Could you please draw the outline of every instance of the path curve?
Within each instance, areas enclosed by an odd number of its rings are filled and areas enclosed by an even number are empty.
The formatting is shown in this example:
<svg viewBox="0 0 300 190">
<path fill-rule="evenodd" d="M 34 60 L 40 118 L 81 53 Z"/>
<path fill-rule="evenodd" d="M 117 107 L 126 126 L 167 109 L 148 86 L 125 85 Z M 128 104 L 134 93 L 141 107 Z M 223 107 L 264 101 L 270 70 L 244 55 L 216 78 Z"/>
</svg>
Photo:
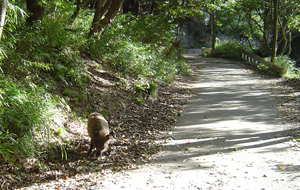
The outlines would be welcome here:
<svg viewBox="0 0 300 190">
<path fill-rule="evenodd" d="M 268 189 L 272 190 L 295 189 L 300 189 L 300 167 L 299 163 L 300 155 L 293 147 L 289 126 L 283 125 L 277 117 L 276 110 L 276 101 L 272 93 L 273 86 L 269 81 L 252 76 L 239 64 L 223 59 L 195 58 L 194 62 L 200 67 L 199 77 L 191 86 L 197 90 L 198 96 L 185 106 L 180 122 L 173 131 L 174 140 L 165 145 L 164 151 L 154 161 L 138 170 L 117 173 L 102 182 L 104 189 L 226 189 Z"/>
</svg>

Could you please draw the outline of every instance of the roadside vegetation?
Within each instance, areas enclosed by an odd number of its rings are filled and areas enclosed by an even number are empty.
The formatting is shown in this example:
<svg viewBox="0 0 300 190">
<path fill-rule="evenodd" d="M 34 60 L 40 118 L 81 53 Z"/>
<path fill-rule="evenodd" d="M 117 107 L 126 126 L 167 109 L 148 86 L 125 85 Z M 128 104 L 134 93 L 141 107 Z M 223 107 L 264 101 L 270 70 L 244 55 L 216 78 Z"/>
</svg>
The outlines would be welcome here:
<svg viewBox="0 0 300 190">
<path fill-rule="evenodd" d="M 47 13 L 43 18 L 28 24 L 28 15 L 23 11 L 23 7 L 9 4 L 7 15 L 8 19 L 3 32 L 1 47 L 0 78 L 0 146 L 1 188 L 28 186 L 34 183 L 40 183 L 55 178 L 63 178 L 75 176 L 79 172 L 101 171 L 108 168 L 114 171 L 135 167 L 136 162 L 148 162 L 153 154 L 157 153 L 160 148 L 159 143 L 170 137 L 169 131 L 180 115 L 181 107 L 190 96 L 189 89 L 181 90 L 176 80 L 191 74 L 193 70 L 187 61 L 183 59 L 180 46 L 173 48 L 173 44 L 177 37 L 174 32 L 175 24 L 170 23 L 170 17 L 149 15 L 134 15 L 130 13 L 118 14 L 106 29 L 90 37 L 91 24 L 94 11 L 88 8 L 80 11 L 74 20 L 73 2 L 59 1 L 54 12 Z M 87 115 L 95 111 L 102 113 L 108 120 L 113 136 L 111 144 L 104 155 L 105 159 L 94 160 L 85 158 L 90 143 L 87 135 L 86 122 Z M 53 176 L 52 171 L 61 172 L 58 176 Z M 52 11 L 53 5 L 43 5 Z M 14 182 L 15 177 L 22 180 Z"/>
<path fill-rule="evenodd" d="M 299 73 L 289 53 L 288 45 L 284 46 L 283 39 L 289 45 L 289 38 L 285 38 L 288 34 L 283 35 L 277 40 L 282 53 L 275 57 L 272 53 L 271 41 L 263 41 L 272 39 L 272 26 L 262 32 L 259 27 L 267 21 L 252 12 L 267 10 L 266 14 L 273 14 L 266 4 L 259 3 L 248 11 L 250 0 L 241 2 L 203 1 L 196 0 L 188 1 L 133 1 L 127 0 L 105 1 L 85 1 L 1 0 L 0 38 L 0 146 L 1 188 L 24 186 L 40 181 L 74 176 L 79 172 L 101 171 L 108 168 L 115 172 L 128 168 L 134 168 L 136 162 L 148 162 L 153 154 L 157 153 L 160 148 L 159 143 L 171 137 L 169 130 L 174 126 L 181 113 L 181 106 L 194 94 L 177 80 L 184 81 L 185 77 L 191 76 L 193 67 L 182 56 L 184 49 L 181 43 L 181 25 L 187 18 L 196 21 L 202 20 L 207 26 L 216 27 L 212 30 L 230 37 L 235 40 L 219 42 L 215 34 L 212 34 L 211 46 L 214 46 L 212 56 L 231 59 L 240 59 L 241 49 L 266 57 L 288 69 L 288 77 L 297 78 Z M 103 160 L 92 161 L 84 159 L 89 145 L 86 128 L 86 118 L 93 111 L 100 112 L 107 118 L 115 137 Z M 295 30 L 299 25 L 294 19 L 286 23 L 291 33 L 298 35 L 299 31 Z M 290 1 L 296 8 L 283 13 L 295 14 L 299 16 L 297 1 Z M 15 178 L 26 179 L 28 183 L 13 180 Z M 62 172 L 59 176 L 48 171 Z M 220 20 L 214 20 L 217 11 Z M 240 19 L 236 20 L 236 15 L 244 15 Z M 256 15 L 255 19 L 250 15 Z"/>
<path fill-rule="evenodd" d="M 46 15 L 42 20 L 27 26 L 25 22 L 26 16 L 22 9 L 11 4 L 12 8 L 8 14 L 9 18 L 18 17 L 12 22 L 7 22 L 4 32 L 2 47 L 0 89 L 0 104 L 1 108 L 0 115 L 0 137 L 1 141 L 0 148 L 0 163 L 8 162 L 12 164 L 23 158 L 32 157 L 48 157 L 52 146 L 60 148 L 57 153 L 67 160 L 67 153 L 65 147 L 68 143 L 59 141 L 53 142 L 53 136 L 58 135 L 64 130 L 64 126 L 60 126 L 54 130 L 55 120 L 57 109 L 64 110 L 74 118 L 84 118 L 92 111 L 107 112 L 105 116 L 114 115 L 103 108 L 96 110 L 92 107 L 79 108 L 89 101 L 87 91 L 89 87 L 93 82 L 93 77 L 86 72 L 89 68 L 88 64 L 92 64 L 98 69 L 106 71 L 116 78 L 115 84 L 122 90 L 122 85 L 127 85 L 130 91 L 136 92 L 136 102 L 143 105 L 142 94 L 154 89 L 161 84 L 174 81 L 178 75 L 187 75 L 191 73 L 191 67 L 182 59 L 181 54 L 177 54 L 175 49 L 167 55 L 175 37 L 173 33 L 174 25 L 168 23 L 168 19 L 150 15 L 137 17 L 130 14 L 120 14 L 102 34 L 100 38 L 92 38 L 87 36 L 90 26 L 89 22 L 93 19 L 92 10 L 85 10 L 80 12 L 74 22 L 70 25 L 70 18 L 73 13 L 73 9 L 67 9 L 73 3 L 62 2 L 55 13 Z M 74 103 L 70 108 L 70 101 Z"/>
<path fill-rule="evenodd" d="M 214 52 L 208 55 L 209 56 L 223 58 L 227 59 L 244 61 L 241 56 L 243 52 L 241 51 L 243 50 L 253 54 L 257 51 L 253 50 L 248 46 L 246 46 L 242 43 L 232 42 L 228 42 L 224 41 L 219 44 L 216 45 L 216 48 Z M 300 77 L 299 68 L 297 62 L 291 58 L 286 55 L 278 55 L 274 60 L 273 64 L 283 69 L 284 70 L 284 74 L 282 77 L 289 79 L 297 79 Z M 256 69 L 262 73 L 275 77 L 279 75 L 267 66 L 261 63 L 253 62 L 249 63 Z M 264 57 L 265 60 L 271 62 L 271 57 Z"/>
</svg>

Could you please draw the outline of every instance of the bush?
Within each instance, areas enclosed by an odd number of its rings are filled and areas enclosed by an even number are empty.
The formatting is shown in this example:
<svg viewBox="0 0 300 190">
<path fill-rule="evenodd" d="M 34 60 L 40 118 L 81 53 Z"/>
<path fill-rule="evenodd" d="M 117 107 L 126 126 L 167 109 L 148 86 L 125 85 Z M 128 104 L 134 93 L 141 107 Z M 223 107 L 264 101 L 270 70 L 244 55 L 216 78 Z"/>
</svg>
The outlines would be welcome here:
<svg viewBox="0 0 300 190">
<path fill-rule="evenodd" d="M 246 50 L 244 44 L 233 42 L 223 42 L 218 45 L 215 50 L 212 55 L 212 56 L 217 57 L 223 58 L 236 60 L 240 60 L 241 58 L 242 53 L 241 51 L 242 49 Z M 251 50 L 247 50 L 248 51 L 252 52 L 251 51 Z"/>
<path fill-rule="evenodd" d="M 6 161 L 13 163 L 17 158 L 30 157 L 38 157 L 42 151 L 50 146 L 49 141 L 52 136 L 49 126 L 49 120 L 52 114 L 53 110 L 61 99 L 49 93 L 47 87 L 54 90 L 63 82 L 69 85 L 82 87 L 86 79 L 84 70 L 84 66 L 81 62 L 81 56 L 78 47 L 88 39 L 81 33 L 84 32 L 82 27 L 77 27 L 75 31 L 68 28 L 68 14 L 63 14 L 55 18 L 49 14 L 40 22 L 36 22 L 33 27 L 27 27 L 20 23 L 9 31 L 9 37 L 4 35 L 5 43 L 1 43 L 1 50 L 5 51 L 6 56 L 0 55 L 0 62 L 0 163 Z"/>
<path fill-rule="evenodd" d="M 283 77 L 290 78 L 298 78 L 299 76 L 299 71 L 296 67 L 296 61 L 291 59 L 291 58 L 285 55 L 286 56 L 279 56 L 275 58 L 275 64 L 284 69 L 284 73 Z M 271 59 L 272 58 L 268 57 L 267 60 L 270 61 Z"/>
<path fill-rule="evenodd" d="M 18 158 L 35 155 L 39 152 L 36 147 L 41 139 L 45 141 L 49 131 L 47 120 L 50 114 L 49 110 L 55 104 L 48 94 L 44 92 L 44 90 L 36 87 L 30 83 L 24 84 L 19 82 L 7 75 L 2 75 L 0 78 L 0 146 L 0 156 L 1 158 L 10 162 L 18 154 Z M 42 137 L 39 139 L 33 137 Z"/>
<path fill-rule="evenodd" d="M 20 78 L 27 76 L 35 77 L 36 79 L 53 77 L 54 79 L 75 85 L 82 86 L 85 80 L 83 69 L 80 61 L 80 53 L 78 50 L 78 46 L 87 40 L 81 35 L 80 31 L 76 32 L 67 30 L 65 25 L 66 21 L 62 21 L 63 18 L 59 19 L 48 17 L 43 22 L 37 23 L 31 28 L 23 26 L 24 30 L 19 30 L 13 34 L 14 36 L 14 41 L 10 43 L 14 48 L 9 49 L 7 52 L 7 58 L 3 60 L 2 69 L 3 67 L 4 72 Z"/>
</svg>

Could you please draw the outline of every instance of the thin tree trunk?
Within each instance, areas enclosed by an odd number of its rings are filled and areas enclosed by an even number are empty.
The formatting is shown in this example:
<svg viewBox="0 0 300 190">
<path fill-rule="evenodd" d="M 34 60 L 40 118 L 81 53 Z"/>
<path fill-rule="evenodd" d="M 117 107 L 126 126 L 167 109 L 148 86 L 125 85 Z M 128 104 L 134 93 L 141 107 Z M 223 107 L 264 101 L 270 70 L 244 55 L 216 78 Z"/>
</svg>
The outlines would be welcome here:
<svg viewBox="0 0 300 190">
<path fill-rule="evenodd" d="M 261 30 L 263 34 L 262 37 L 262 41 L 261 39 L 262 46 L 261 51 L 263 55 L 269 55 L 271 50 L 270 44 L 269 42 L 270 25 L 271 27 L 272 23 L 270 23 L 270 18 L 272 14 L 272 6 L 265 2 L 264 5 L 265 6 L 264 9 L 265 9 L 262 16 L 263 22 L 263 26 Z"/>
<path fill-rule="evenodd" d="M 282 39 L 279 41 L 280 47 L 281 47 L 278 51 L 278 55 L 284 55 L 285 51 L 286 51 L 288 43 L 288 40 L 286 34 L 285 29 L 283 26 L 280 30 L 280 34 Z"/>
<path fill-rule="evenodd" d="M 277 50 L 277 46 L 278 30 L 278 0 L 273 0 L 274 4 L 274 11 L 273 28 L 273 34 L 271 54 L 271 62 L 273 62 L 274 64 Z"/>
<path fill-rule="evenodd" d="M 80 12 L 80 8 L 81 0 L 76 0 L 76 8 L 74 12 L 71 17 L 72 22 L 73 22 L 79 13 Z"/>
<path fill-rule="evenodd" d="M 178 23 L 176 32 L 176 36 L 175 40 L 172 44 L 169 50 L 166 55 L 168 57 L 170 56 L 174 48 L 180 48 L 180 44 L 178 43 L 180 43 L 179 39 L 180 31 L 180 23 Z"/>
<path fill-rule="evenodd" d="M 292 33 L 290 32 L 289 31 L 287 35 L 288 37 L 288 42 L 286 55 L 289 56 L 291 54 L 292 50 Z"/>
<path fill-rule="evenodd" d="M 7 1 L 8 0 L 2 0 L 2 2 L 0 4 L 1 4 L 0 15 L 0 41 L 1 41 L 3 30 L 5 22 L 6 11 Z"/>
<path fill-rule="evenodd" d="M 85 2 L 84 0 L 82 7 L 81 5 L 81 9 L 85 9 L 96 0 L 86 0 Z"/>
<path fill-rule="evenodd" d="M 156 8 L 156 4 L 155 0 L 152 0 L 149 13 L 152 14 L 154 13 L 154 9 Z"/>
<path fill-rule="evenodd" d="M 73 23 L 78 15 L 80 11 L 80 10 L 85 9 L 87 9 L 87 7 L 96 1 L 98 0 L 86 0 L 81 3 L 81 0 L 76 0 L 76 8 L 73 13 L 70 19 L 70 23 Z"/>
<path fill-rule="evenodd" d="M 211 44 L 212 52 L 216 51 L 215 50 L 216 36 L 216 29 L 215 18 L 216 20 L 215 16 L 216 14 L 214 9 L 210 15 L 211 19 L 210 17 L 211 23 Z M 216 4 L 216 0 L 212 0 L 213 4 Z"/>
</svg>

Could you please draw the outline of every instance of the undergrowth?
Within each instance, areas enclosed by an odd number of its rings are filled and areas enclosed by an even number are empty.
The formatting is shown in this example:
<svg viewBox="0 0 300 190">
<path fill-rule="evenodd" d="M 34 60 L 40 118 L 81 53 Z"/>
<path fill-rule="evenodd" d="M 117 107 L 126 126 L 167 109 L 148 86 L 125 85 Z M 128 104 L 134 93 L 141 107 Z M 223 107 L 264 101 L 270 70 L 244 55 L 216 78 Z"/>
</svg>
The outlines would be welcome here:
<svg viewBox="0 0 300 190">
<path fill-rule="evenodd" d="M 244 44 L 233 42 L 222 42 L 216 46 L 216 48 L 212 55 L 212 56 L 217 57 L 236 60 L 241 60 L 242 51 L 240 50 L 244 50 L 248 52 L 252 52 L 252 51 L 249 47 L 242 45 Z M 300 74 L 299 70 L 296 66 L 296 62 L 288 57 L 289 56 L 279 56 L 275 58 L 275 64 L 280 67 L 284 69 L 284 75 L 281 77 L 288 78 L 299 78 L 299 74 Z M 276 76 L 276 72 L 272 71 L 269 67 L 261 63 L 251 63 L 253 66 L 267 74 L 274 76 Z M 268 57 L 264 59 L 268 60 L 266 61 L 270 61 L 270 57 Z"/>
<path fill-rule="evenodd" d="M 0 161 L 5 160 L 9 162 L 14 162 L 17 157 L 18 159 L 30 156 L 37 156 L 42 151 L 38 147 L 39 142 L 41 141 L 48 142 L 49 130 L 48 126 L 51 115 L 51 111 L 56 104 L 57 99 L 54 98 L 42 88 L 37 87 L 36 85 L 30 82 L 23 81 L 21 82 L 8 75 L 2 74 L 0 77 L 0 151 Z"/>
<path fill-rule="evenodd" d="M 246 48 L 248 47 L 243 45 L 243 44 L 235 42 L 224 41 L 217 45 L 215 50 L 212 55 L 212 56 L 217 57 L 228 59 L 239 60 L 241 60 L 242 50 L 245 50 L 251 52 L 250 48 Z"/>
<path fill-rule="evenodd" d="M 275 64 L 280 67 L 283 68 L 284 72 L 282 77 L 287 78 L 299 78 L 299 70 L 296 66 L 296 62 L 297 61 L 293 60 L 287 56 L 279 56 L 275 58 Z M 269 62 L 271 58 L 269 57 L 267 59 Z"/>
<path fill-rule="evenodd" d="M 129 15 L 119 15 L 105 31 L 100 39 L 88 38 L 89 22 L 92 18 L 91 10 L 82 11 L 71 25 L 70 18 L 72 11 L 62 10 L 55 15 L 48 15 L 41 21 L 36 23 L 31 27 L 25 26 L 24 19 L 4 34 L 5 43 L 1 43 L 1 51 L 5 51 L 0 60 L 0 163 L 5 162 L 15 163 L 18 158 L 43 156 L 42 151 L 54 149 L 48 146 L 61 146 L 62 157 L 67 157 L 63 143 L 59 142 L 55 144 L 48 142 L 54 134 L 51 128 L 51 115 L 58 106 L 64 104 L 64 99 L 68 100 L 68 96 L 73 96 L 69 91 L 69 87 L 81 92 L 86 92 L 86 88 L 89 83 L 89 78 L 85 71 L 85 66 L 82 59 L 91 59 L 99 64 L 103 63 L 116 74 L 137 80 L 147 81 L 151 84 L 162 82 L 171 82 L 179 74 L 187 75 L 192 71 L 176 51 L 169 53 L 175 38 L 173 30 L 175 25 L 170 24 L 167 19 L 151 15 L 147 16 L 134 17 Z M 54 93 L 61 90 L 61 86 L 65 88 L 60 95 Z M 80 101 L 76 102 L 80 105 Z"/>
</svg>

